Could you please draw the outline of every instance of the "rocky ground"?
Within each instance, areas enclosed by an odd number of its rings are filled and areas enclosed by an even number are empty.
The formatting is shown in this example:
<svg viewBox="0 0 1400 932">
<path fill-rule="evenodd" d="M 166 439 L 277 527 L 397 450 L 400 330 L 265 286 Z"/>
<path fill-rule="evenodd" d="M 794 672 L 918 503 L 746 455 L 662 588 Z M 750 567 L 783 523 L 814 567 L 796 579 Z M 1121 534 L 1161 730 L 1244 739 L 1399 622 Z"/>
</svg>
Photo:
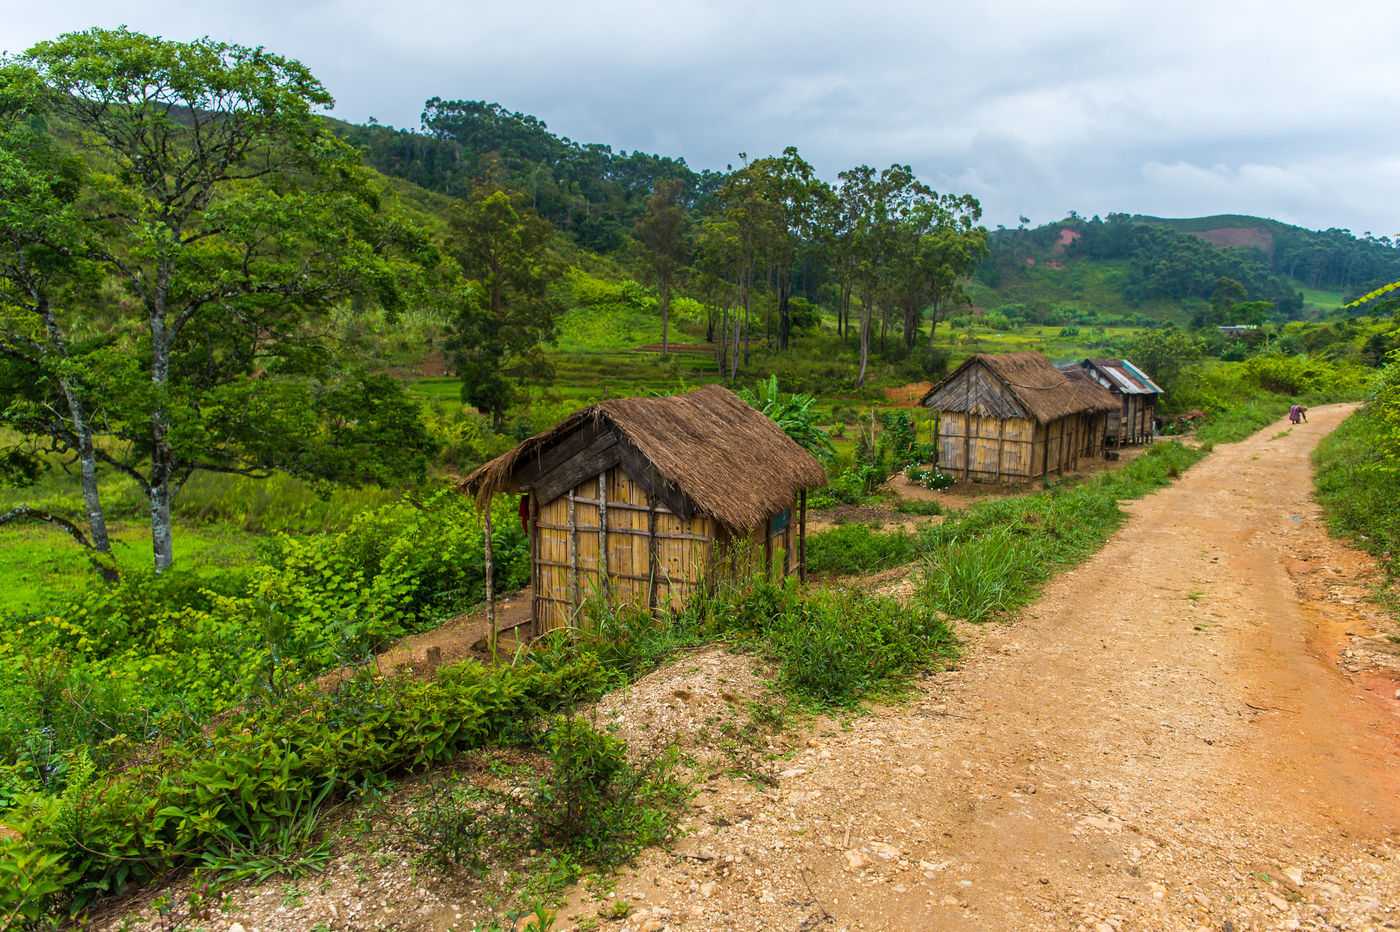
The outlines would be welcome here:
<svg viewBox="0 0 1400 932">
<path fill-rule="evenodd" d="M 1310 410 L 1311 423 L 1289 430 L 1278 424 L 1239 444 L 1221 446 L 1171 487 L 1127 506 L 1132 518 L 1094 559 L 1048 584 L 1042 598 L 1011 622 L 963 629 L 966 651 L 956 668 L 927 676 L 906 703 L 843 720 L 820 718 L 782 736 L 769 733 L 765 670 L 716 647 L 689 654 L 590 711 L 642 753 L 675 741 L 693 758 L 698 784 L 675 846 L 649 852 L 612 882 L 572 890 L 555 927 L 625 930 L 739 929 L 1255 930 L 1400 928 L 1400 688 L 1395 625 L 1364 600 L 1374 571 L 1368 558 L 1328 538 L 1310 494 L 1309 450 L 1349 409 L 1334 406 Z M 224 930 L 465 929 L 490 910 L 491 885 L 456 885 L 412 864 L 403 846 L 363 844 L 364 833 L 392 834 L 414 792 L 408 786 L 321 875 L 293 888 L 277 882 L 235 889 L 222 908 L 189 918 L 188 927 Z M 158 928 L 148 899 L 105 925 Z M 500 761 L 466 761 L 459 780 L 503 772 Z"/>
</svg>

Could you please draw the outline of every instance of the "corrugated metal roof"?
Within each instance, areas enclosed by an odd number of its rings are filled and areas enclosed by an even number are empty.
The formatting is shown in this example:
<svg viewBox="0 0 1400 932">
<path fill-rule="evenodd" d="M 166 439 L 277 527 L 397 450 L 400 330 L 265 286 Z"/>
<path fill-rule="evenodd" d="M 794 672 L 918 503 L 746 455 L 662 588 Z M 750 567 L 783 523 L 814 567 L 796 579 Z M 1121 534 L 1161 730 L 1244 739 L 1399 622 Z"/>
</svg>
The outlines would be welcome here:
<svg viewBox="0 0 1400 932">
<path fill-rule="evenodd" d="M 1094 369 L 1109 386 L 1113 390 L 1126 394 L 1162 394 L 1163 390 L 1141 370 L 1125 359 L 1109 358 L 1085 360 L 1086 364 Z"/>
</svg>

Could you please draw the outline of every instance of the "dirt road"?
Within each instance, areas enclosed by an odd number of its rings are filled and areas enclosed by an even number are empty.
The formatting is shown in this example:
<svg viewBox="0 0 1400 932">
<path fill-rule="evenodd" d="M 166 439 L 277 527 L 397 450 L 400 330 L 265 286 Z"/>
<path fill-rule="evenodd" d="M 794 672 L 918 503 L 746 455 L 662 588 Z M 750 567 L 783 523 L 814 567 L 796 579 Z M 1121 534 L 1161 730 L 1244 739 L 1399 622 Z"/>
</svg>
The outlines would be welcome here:
<svg viewBox="0 0 1400 932">
<path fill-rule="evenodd" d="M 963 631 L 971 646 L 959 669 L 927 678 L 913 702 L 848 724 L 824 723 L 784 768 L 777 789 L 761 792 L 722 780 L 710 784 L 694 803 L 687 836 L 673 853 L 653 853 L 617 881 L 616 895 L 631 898 L 632 912 L 612 929 L 1120 929 L 1400 929 L 1400 704 L 1394 681 L 1356 669 L 1350 649 L 1377 632 L 1360 597 L 1365 559 L 1327 537 L 1310 494 L 1309 450 L 1349 411 L 1348 406 L 1312 409 L 1310 423 L 1291 430 L 1284 421 L 1239 444 L 1222 446 L 1170 488 L 1127 506 L 1133 517 L 1096 558 L 1049 584 L 1042 598 L 1013 623 Z M 572 901 L 565 923 L 596 913 L 597 904 Z"/>
</svg>

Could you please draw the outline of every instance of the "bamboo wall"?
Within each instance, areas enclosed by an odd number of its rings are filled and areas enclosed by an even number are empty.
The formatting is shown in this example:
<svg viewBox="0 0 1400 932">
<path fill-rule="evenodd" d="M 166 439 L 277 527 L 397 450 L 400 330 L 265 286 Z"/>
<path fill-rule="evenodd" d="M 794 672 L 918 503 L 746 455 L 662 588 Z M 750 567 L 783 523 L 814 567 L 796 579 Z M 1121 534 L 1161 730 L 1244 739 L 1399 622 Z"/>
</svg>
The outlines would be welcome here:
<svg viewBox="0 0 1400 932">
<path fill-rule="evenodd" d="M 939 468 L 969 481 L 1024 481 L 1077 468 L 1081 458 L 1095 453 L 1100 435 L 1097 416 L 1089 413 L 1072 415 L 1042 425 L 1030 418 L 998 418 L 945 410 L 940 415 Z"/>
<path fill-rule="evenodd" d="M 1150 443 L 1153 438 L 1153 421 L 1155 414 L 1156 395 L 1121 393 L 1122 405 L 1119 410 L 1110 415 L 1108 434 L 1120 445 L 1142 443 Z"/>
<path fill-rule="evenodd" d="M 669 603 L 678 608 L 695 588 L 708 585 L 719 561 L 724 573 L 742 573 L 744 579 L 782 555 L 781 572 L 798 571 L 798 509 L 789 509 L 786 523 L 772 519 L 748 534 L 732 539 L 707 516 L 680 518 L 659 501 L 655 502 L 618 464 L 548 503 L 532 505 L 537 511 L 532 527 L 534 614 L 534 634 L 582 623 L 581 607 L 591 599 L 606 599 L 611 603 L 629 603 L 650 608 Z M 607 506 L 600 512 L 600 499 Z"/>
</svg>

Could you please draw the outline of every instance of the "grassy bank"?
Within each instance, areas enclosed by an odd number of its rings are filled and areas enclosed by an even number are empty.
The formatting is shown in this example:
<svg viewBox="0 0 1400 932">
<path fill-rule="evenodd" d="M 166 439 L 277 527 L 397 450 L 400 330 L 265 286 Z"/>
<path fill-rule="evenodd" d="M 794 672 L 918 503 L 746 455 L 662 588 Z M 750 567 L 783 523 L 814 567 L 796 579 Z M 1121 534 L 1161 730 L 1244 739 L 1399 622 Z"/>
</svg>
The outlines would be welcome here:
<svg viewBox="0 0 1400 932">
<path fill-rule="evenodd" d="M 1382 420 L 1375 406 L 1367 405 L 1348 418 L 1335 430 L 1321 441 L 1313 452 L 1316 494 L 1326 516 L 1329 529 L 1335 534 L 1351 538 L 1357 546 L 1374 555 L 1392 581 L 1400 572 L 1400 470 L 1385 457 L 1386 439 Z"/>
</svg>

